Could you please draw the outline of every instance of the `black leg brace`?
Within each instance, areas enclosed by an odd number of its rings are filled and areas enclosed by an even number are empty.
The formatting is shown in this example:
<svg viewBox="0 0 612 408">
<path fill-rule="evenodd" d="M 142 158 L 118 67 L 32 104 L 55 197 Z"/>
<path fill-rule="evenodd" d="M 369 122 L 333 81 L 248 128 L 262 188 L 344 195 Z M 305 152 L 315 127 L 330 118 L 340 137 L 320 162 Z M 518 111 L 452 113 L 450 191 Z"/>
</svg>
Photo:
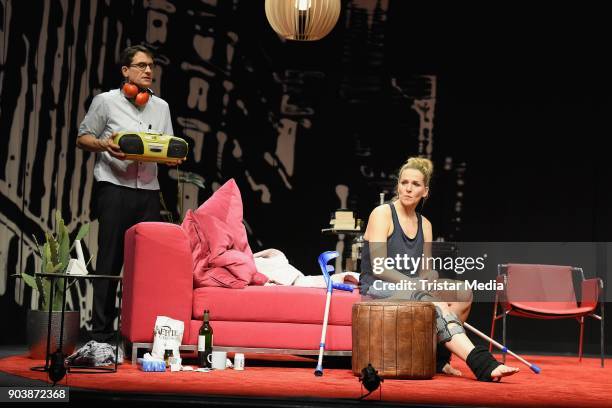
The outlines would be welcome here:
<svg viewBox="0 0 612 408">
<path fill-rule="evenodd" d="M 502 364 L 496 360 L 488 350 L 486 347 L 480 346 L 476 346 L 469 354 L 466 359 L 466 363 L 479 381 L 492 382 L 491 374 L 494 369 Z"/>
</svg>

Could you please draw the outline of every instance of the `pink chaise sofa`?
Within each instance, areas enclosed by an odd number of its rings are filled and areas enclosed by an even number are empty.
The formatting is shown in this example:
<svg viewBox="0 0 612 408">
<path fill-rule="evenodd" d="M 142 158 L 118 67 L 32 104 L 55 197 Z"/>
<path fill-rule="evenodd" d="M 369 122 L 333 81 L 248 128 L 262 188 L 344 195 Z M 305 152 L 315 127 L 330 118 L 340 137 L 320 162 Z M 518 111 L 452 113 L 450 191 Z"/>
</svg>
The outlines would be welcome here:
<svg viewBox="0 0 612 408">
<path fill-rule="evenodd" d="M 201 264 L 194 255 L 194 238 L 188 227 L 168 223 L 146 222 L 135 225 L 126 232 L 121 323 L 121 332 L 127 342 L 131 344 L 133 361 L 139 348 L 149 348 L 153 340 L 153 328 L 158 314 L 184 321 L 183 350 L 194 350 L 202 320 L 203 310 L 208 308 L 214 332 L 214 347 L 231 351 L 307 354 L 318 353 L 326 296 L 326 289 L 285 286 L 266 286 L 247 284 L 239 290 L 220 283 L 218 287 L 202 286 L 202 270 L 194 271 L 194 264 Z M 351 317 L 352 305 L 361 299 L 356 289 L 352 292 L 333 291 L 326 342 L 327 354 L 350 355 L 352 346 L 351 333 Z M 212 198 L 195 212 L 211 210 L 218 213 L 219 208 L 229 208 L 222 192 L 213 196 L 221 196 L 221 207 L 210 207 Z M 242 205 L 240 201 L 239 212 L 224 211 L 222 218 L 229 214 L 234 221 L 242 222 Z M 232 179 L 230 188 L 221 187 L 226 193 L 231 190 L 235 197 L 237 189 Z M 313 265 L 316 265 L 317 254 L 313 254 Z M 224 244 L 234 249 L 236 244 Z"/>
</svg>

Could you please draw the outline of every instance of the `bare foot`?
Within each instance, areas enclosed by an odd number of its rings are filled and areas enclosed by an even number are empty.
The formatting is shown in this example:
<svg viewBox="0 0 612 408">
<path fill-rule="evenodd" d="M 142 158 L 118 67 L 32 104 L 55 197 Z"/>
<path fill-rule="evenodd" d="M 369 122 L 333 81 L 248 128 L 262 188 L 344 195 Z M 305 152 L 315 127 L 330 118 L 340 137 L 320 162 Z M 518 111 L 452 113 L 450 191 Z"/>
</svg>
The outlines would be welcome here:
<svg viewBox="0 0 612 408">
<path fill-rule="evenodd" d="M 457 376 L 462 376 L 462 372 L 458 370 L 453 367 L 448 363 L 442 368 L 443 373 L 448 375 Z"/>
<path fill-rule="evenodd" d="M 519 372 L 519 368 L 515 367 L 512 367 L 504 365 L 500 365 L 494 369 L 491 373 L 491 377 L 494 379 L 499 379 L 502 377 L 509 376 Z"/>
</svg>

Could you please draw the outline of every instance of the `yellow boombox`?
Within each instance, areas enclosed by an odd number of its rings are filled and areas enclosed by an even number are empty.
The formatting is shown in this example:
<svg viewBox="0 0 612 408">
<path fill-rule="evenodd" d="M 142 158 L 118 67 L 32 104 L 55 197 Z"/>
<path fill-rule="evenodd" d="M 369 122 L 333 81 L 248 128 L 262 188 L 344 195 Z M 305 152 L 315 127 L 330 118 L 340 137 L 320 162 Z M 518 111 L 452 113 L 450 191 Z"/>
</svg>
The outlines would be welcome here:
<svg viewBox="0 0 612 408">
<path fill-rule="evenodd" d="M 188 153 L 188 145 L 186 141 L 178 137 L 158 133 L 138 132 L 120 132 L 115 136 L 114 141 L 125 155 L 127 159 L 139 161 L 156 162 L 167 163 L 185 159 Z"/>
</svg>

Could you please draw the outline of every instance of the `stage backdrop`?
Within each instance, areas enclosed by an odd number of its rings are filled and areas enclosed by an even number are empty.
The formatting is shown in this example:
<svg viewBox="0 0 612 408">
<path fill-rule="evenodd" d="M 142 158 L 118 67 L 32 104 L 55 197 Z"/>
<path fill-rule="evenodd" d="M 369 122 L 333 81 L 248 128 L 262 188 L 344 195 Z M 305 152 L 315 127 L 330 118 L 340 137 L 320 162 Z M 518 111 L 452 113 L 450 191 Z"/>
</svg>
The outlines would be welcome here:
<svg viewBox="0 0 612 408">
<path fill-rule="evenodd" d="M 118 59 L 121 50 L 127 45 L 146 44 L 156 52 L 155 93 L 170 103 L 175 134 L 185 138 L 191 146 L 187 162 L 178 171 L 161 166 L 162 191 L 168 217 L 177 223 L 188 208 L 196 208 L 228 179 L 235 178 L 242 192 L 246 226 L 253 251 L 273 246 L 285 252 L 291 262 L 307 274 L 317 273 L 316 258 L 321 249 L 344 249 L 350 242 L 321 236 L 321 228 L 327 228 L 332 210 L 351 207 L 364 219 L 378 201 L 380 191 L 390 198 L 395 171 L 409 155 L 422 155 L 434 159 L 440 170 L 438 179 L 461 179 L 465 163 L 456 163 L 435 144 L 436 75 L 423 72 L 390 73 L 384 57 L 389 1 L 345 1 L 337 27 L 325 40 L 311 43 L 293 43 L 280 40 L 266 22 L 262 1 L 43 1 L 36 8 L 26 2 L 2 0 L 2 51 L 0 131 L 5 141 L 0 156 L 0 252 L 2 262 L 0 288 L 3 310 L 9 310 L 14 329 L 2 341 L 15 342 L 24 339 L 24 311 L 39 301 L 26 285 L 9 276 L 23 270 L 31 273 L 41 267 L 33 240 L 54 227 L 53 211 L 60 209 L 71 232 L 89 220 L 95 155 L 75 148 L 77 128 L 95 94 L 120 86 Z M 82 308 L 82 327 L 90 327 L 92 285 L 84 282 L 69 293 L 69 309 Z M 458 228 L 453 213 L 462 200 L 452 200 L 439 207 L 447 219 L 438 234 L 451 235 Z M 87 256 L 96 256 L 97 224 L 95 220 L 85 241 Z"/>
<path fill-rule="evenodd" d="M 242 193 L 246 228 L 253 251 L 273 247 L 285 252 L 291 263 L 307 274 L 319 273 L 316 258 L 322 250 L 347 250 L 350 242 L 320 235 L 335 208 L 353 208 L 365 220 L 383 192 L 390 199 L 395 183 L 395 172 L 409 155 L 431 157 L 437 169 L 425 213 L 434 224 L 434 239 L 487 241 L 551 241 L 610 240 L 609 191 L 602 186 L 607 174 L 602 149 L 598 149 L 593 137 L 607 127 L 599 120 L 610 106 L 610 99 L 591 91 L 585 96 L 579 74 L 556 71 L 533 43 L 540 36 L 522 24 L 523 37 L 516 34 L 516 19 L 505 26 L 500 19 L 482 20 L 469 11 L 444 17 L 439 10 L 424 10 L 405 0 L 343 0 L 340 20 L 330 35 L 321 41 L 305 43 L 281 41 L 266 21 L 263 0 L 49 0 L 37 2 L 0 0 L 0 303 L 3 328 L 2 343 L 21 343 L 25 338 L 25 310 L 39 302 L 28 287 L 10 276 L 23 270 L 31 273 L 41 267 L 32 239 L 53 228 L 54 210 L 59 209 L 73 234 L 89 217 L 95 155 L 75 148 L 77 129 L 94 95 L 120 86 L 118 56 L 127 45 L 144 44 L 155 50 L 157 67 L 154 92 L 170 104 L 175 134 L 188 140 L 191 152 L 178 173 L 161 165 L 160 176 L 167 217 L 177 223 L 188 208 L 196 208 L 228 179 L 235 178 Z M 68 294 L 69 309 L 82 309 L 82 328 L 89 328 L 92 288 L 85 281 Z M 564 165 L 571 160 L 587 177 L 580 200 L 569 196 Z M 551 158 L 549 149 L 577 130 L 589 135 L 588 141 L 561 145 L 561 153 Z M 95 220 L 86 241 L 86 256 L 94 259 L 90 272 L 95 270 L 97 226 Z M 558 352 L 574 348 L 574 325 L 560 333 Z M 489 323 L 490 307 L 476 304 L 471 318 L 485 326 Z M 517 333 L 531 349 L 547 348 L 551 341 Z M 547 60 L 566 62 L 555 44 L 547 44 Z M 580 209 L 583 221 L 566 217 L 575 203 Z M 588 328 L 587 342 L 596 345 L 597 335 Z M 563 56 L 576 50 L 563 41 Z M 568 178 L 575 183 L 582 178 L 575 171 Z"/>
</svg>

